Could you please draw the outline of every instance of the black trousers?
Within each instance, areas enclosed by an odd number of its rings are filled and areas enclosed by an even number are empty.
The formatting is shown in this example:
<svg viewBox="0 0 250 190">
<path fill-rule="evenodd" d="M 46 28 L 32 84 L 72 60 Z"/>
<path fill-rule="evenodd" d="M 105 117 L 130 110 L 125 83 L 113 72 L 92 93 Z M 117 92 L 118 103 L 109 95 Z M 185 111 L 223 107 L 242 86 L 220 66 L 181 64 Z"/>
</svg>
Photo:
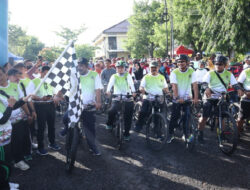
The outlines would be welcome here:
<svg viewBox="0 0 250 190">
<path fill-rule="evenodd" d="M 132 118 L 133 112 L 133 108 L 134 104 L 131 100 L 131 102 L 125 102 L 124 118 L 124 121 L 125 131 L 124 135 L 127 136 L 129 135 L 129 132 L 131 128 Z M 113 101 L 110 110 L 108 112 L 108 118 L 107 125 L 112 126 L 114 122 L 116 115 L 116 114 L 121 108 L 121 106 L 119 102 L 117 101 Z"/>
<path fill-rule="evenodd" d="M 189 103 L 179 104 L 181 103 L 173 103 L 172 109 L 172 113 L 169 126 L 169 133 L 172 134 L 174 133 L 174 128 L 176 128 L 178 123 L 177 124 L 179 117 L 180 119 L 181 109 L 184 113 L 183 124 L 183 132 L 186 136 L 186 130 L 188 126 L 189 122 L 189 116 L 191 109 L 191 104 Z"/>
<path fill-rule="evenodd" d="M 47 123 L 48 129 L 48 136 L 50 144 L 54 144 L 55 142 L 55 108 L 54 103 L 48 103 L 46 104 L 35 104 L 35 107 L 37 115 L 37 120 L 38 128 L 37 133 L 38 149 L 43 149 L 44 147 L 44 131 Z"/>
<path fill-rule="evenodd" d="M 29 127 L 28 122 L 23 120 L 17 123 L 13 124 L 12 125 L 11 144 L 11 150 L 12 158 L 15 162 L 16 163 L 24 159 L 25 158 L 23 157 L 31 154 L 31 141 Z"/>
<path fill-rule="evenodd" d="M 0 146 L 0 189 L 3 190 L 9 190 L 9 179 L 11 171 L 10 172 L 11 158 L 11 146 L 9 143 L 8 145 L 2 146 Z"/>
<path fill-rule="evenodd" d="M 96 119 L 95 115 L 95 111 L 83 111 L 81 117 L 81 118 L 83 125 L 84 132 L 86 137 L 87 143 L 90 149 L 92 149 L 94 151 L 98 150 L 97 149 L 95 142 L 96 134 L 95 125 Z"/>
</svg>

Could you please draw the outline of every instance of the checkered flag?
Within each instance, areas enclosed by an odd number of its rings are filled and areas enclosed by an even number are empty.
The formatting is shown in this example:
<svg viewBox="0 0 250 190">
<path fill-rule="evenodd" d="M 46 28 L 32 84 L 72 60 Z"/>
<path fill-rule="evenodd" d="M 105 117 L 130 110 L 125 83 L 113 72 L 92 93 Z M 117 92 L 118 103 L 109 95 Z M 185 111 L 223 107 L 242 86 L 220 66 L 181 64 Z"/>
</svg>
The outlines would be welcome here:
<svg viewBox="0 0 250 190">
<path fill-rule="evenodd" d="M 74 63 L 75 59 L 76 61 L 76 56 L 74 47 L 74 43 L 72 42 L 71 44 L 66 50 L 60 60 L 51 70 L 52 70 L 48 75 L 46 80 L 44 81 L 48 83 L 56 89 L 56 91 L 60 91 L 64 94 L 68 96 L 69 94 L 69 87 L 70 89 L 69 81 L 71 74 L 71 68 L 75 66 Z"/>
<path fill-rule="evenodd" d="M 75 52 L 74 44 L 72 41 L 65 49 L 63 53 L 61 55 L 56 61 L 48 73 L 44 78 L 44 81 L 48 83 L 56 89 L 56 91 L 61 91 L 65 96 L 66 94 L 69 98 L 69 103 L 68 112 L 70 121 L 69 125 L 70 127 L 74 127 L 77 122 L 79 121 L 83 108 L 82 98 L 81 94 L 80 75 L 76 70 L 77 66 L 77 60 Z"/>
<path fill-rule="evenodd" d="M 82 91 L 80 83 L 80 76 L 79 72 L 76 71 L 77 63 L 77 61 L 74 61 L 74 65 L 75 65 L 71 70 L 71 79 L 70 77 L 71 85 L 69 99 L 69 103 L 68 114 L 70 119 L 69 126 L 70 127 L 74 127 L 75 125 L 79 120 L 80 119 L 83 108 L 82 98 L 81 93 Z"/>
</svg>

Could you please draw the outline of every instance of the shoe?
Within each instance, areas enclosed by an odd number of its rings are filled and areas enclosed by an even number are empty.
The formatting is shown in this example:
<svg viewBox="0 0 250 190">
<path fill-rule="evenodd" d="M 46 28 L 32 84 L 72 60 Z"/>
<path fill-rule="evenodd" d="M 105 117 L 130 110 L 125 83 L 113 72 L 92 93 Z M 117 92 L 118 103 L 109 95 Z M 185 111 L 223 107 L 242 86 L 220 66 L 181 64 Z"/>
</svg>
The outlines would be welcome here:
<svg viewBox="0 0 250 190">
<path fill-rule="evenodd" d="M 38 148 L 38 144 L 34 143 L 32 143 L 32 149 L 37 149 Z"/>
<path fill-rule="evenodd" d="M 124 136 L 124 141 L 128 141 L 126 142 L 130 141 L 130 136 Z"/>
<path fill-rule="evenodd" d="M 92 154 L 95 156 L 101 156 L 101 152 L 97 149 L 96 150 L 92 150 Z"/>
<path fill-rule="evenodd" d="M 13 165 L 15 166 L 13 167 L 21 169 L 23 171 L 25 171 L 29 169 L 30 168 L 28 164 L 27 164 L 22 160 L 17 163 Z"/>
<path fill-rule="evenodd" d="M 134 131 L 138 133 L 142 130 L 142 126 L 136 125 L 134 129 Z"/>
<path fill-rule="evenodd" d="M 25 161 L 31 161 L 32 160 L 32 156 L 30 155 L 26 155 L 28 156 L 24 156 Z"/>
<path fill-rule="evenodd" d="M 167 140 L 167 142 L 168 144 L 172 142 L 174 139 L 174 135 L 173 134 L 169 134 L 169 136 Z"/>
<path fill-rule="evenodd" d="M 194 139 L 194 135 L 192 134 L 186 139 L 187 141 L 187 143 L 192 143 Z"/>
<path fill-rule="evenodd" d="M 48 155 L 48 151 L 44 149 L 38 149 L 37 151 L 37 155 L 38 154 L 42 156 Z"/>
<path fill-rule="evenodd" d="M 54 143 L 55 144 L 49 144 L 48 147 L 53 150 L 57 151 L 61 149 L 58 145 Z"/>
<path fill-rule="evenodd" d="M 198 131 L 198 142 L 201 144 L 205 144 L 203 136 L 203 131 Z"/>
<path fill-rule="evenodd" d="M 62 137 L 64 137 L 67 133 L 67 129 L 65 128 L 58 134 Z"/>
<path fill-rule="evenodd" d="M 182 139 L 185 143 L 186 141 L 186 137 L 183 133 L 182 138 Z"/>
<path fill-rule="evenodd" d="M 112 126 L 106 125 L 105 129 L 106 127 L 106 130 L 112 130 Z"/>
<path fill-rule="evenodd" d="M 19 184 L 9 182 L 9 185 L 10 189 L 18 189 L 19 188 Z"/>
</svg>

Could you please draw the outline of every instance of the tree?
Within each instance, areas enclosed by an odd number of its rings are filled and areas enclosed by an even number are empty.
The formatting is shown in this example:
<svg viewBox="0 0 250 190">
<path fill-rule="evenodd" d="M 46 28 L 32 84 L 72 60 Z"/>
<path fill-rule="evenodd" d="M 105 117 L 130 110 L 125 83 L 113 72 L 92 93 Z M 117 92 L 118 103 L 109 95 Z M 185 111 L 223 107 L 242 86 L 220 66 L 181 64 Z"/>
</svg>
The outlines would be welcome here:
<svg viewBox="0 0 250 190">
<path fill-rule="evenodd" d="M 43 57 L 46 61 L 51 62 L 53 62 L 59 57 L 63 50 L 63 48 L 55 47 L 45 47 L 47 48 L 43 48 L 39 53 L 39 55 Z"/>
<path fill-rule="evenodd" d="M 83 25 L 78 29 L 72 30 L 72 29 L 65 27 L 61 26 L 61 31 L 59 32 L 55 32 L 56 35 L 62 38 L 62 43 L 63 45 L 67 45 L 68 44 L 70 40 L 77 40 L 80 34 L 82 34 L 86 29 L 87 28 Z"/>
<path fill-rule="evenodd" d="M 160 14 L 156 10 L 161 7 L 159 6 L 161 5 L 159 1 L 154 0 L 150 2 L 149 0 L 145 0 L 145 1 L 134 2 L 134 9 L 133 7 L 134 12 L 133 14 L 129 19 L 129 21 L 131 25 L 128 32 L 128 39 L 126 43 L 126 47 L 131 53 L 132 57 L 143 57 L 146 55 L 153 57 L 153 53 L 156 47 L 154 42 L 150 39 L 154 34 L 154 28 L 153 30 L 154 23 L 159 23 L 161 22 L 161 18 Z"/>
<path fill-rule="evenodd" d="M 249 51 L 250 45 L 250 40 L 249 42 L 250 34 L 250 26 L 249 21 L 250 9 L 249 11 L 250 2 L 247 0 L 240 0 L 236 1 L 232 0 L 223 1 L 219 0 L 212 1 L 208 1 L 204 2 L 201 0 L 203 9 L 202 24 L 203 29 L 202 34 L 202 38 L 205 42 L 207 51 L 220 51 L 224 53 L 227 53 L 230 57 L 234 55 L 234 52 L 245 53 Z"/>
<path fill-rule="evenodd" d="M 89 60 L 90 60 L 90 58 L 94 57 L 94 53 L 97 48 L 89 45 L 87 44 L 83 44 L 81 45 L 77 45 L 75 46 L 76 52 L 77 57 L 79 58 L 84 57 Z"/>
<path fill-rule="evenodd" d="M 37 38 L 33 36 L 28 36 L 28 40 L 29 39 L 27 44 L 25 48 L 25 50 L 23 54 L 24 59 L 26 59 L 35 60 L 39 52 L 44 48 L 44 44 L 39 41 L 38 38 Z"/>
</svg>

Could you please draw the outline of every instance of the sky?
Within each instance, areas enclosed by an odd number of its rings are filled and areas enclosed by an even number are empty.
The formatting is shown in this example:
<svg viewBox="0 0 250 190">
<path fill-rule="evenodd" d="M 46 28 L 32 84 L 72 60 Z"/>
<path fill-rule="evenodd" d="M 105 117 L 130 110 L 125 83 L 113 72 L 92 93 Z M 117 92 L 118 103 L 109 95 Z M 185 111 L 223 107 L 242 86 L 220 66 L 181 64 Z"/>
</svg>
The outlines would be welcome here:
<svg viewBox="0 0 250 190">
<path fill-rule="evenodd" d="M 91 44 L 95 37 L 105 29 L 120 22 L 125 19 L 129 18 L 133 11 L 133 4 L 134 0 L 63 0 L 9 0 L 10 24 L 15 24 L 21 26 L 25 31 L 26 29 L 28 35 L 32 35 L 38 37 L 40 41 L 46 44 L 46 46 L 58 46 L 61 40 L 55 35 L 54 31 L 60 31 L 60 26 L 68 27 L 75 30 L 84 24 L 88 29 L 79 37 L 78 43 L 82 44 L 85 43 Z"/>
</svg>

